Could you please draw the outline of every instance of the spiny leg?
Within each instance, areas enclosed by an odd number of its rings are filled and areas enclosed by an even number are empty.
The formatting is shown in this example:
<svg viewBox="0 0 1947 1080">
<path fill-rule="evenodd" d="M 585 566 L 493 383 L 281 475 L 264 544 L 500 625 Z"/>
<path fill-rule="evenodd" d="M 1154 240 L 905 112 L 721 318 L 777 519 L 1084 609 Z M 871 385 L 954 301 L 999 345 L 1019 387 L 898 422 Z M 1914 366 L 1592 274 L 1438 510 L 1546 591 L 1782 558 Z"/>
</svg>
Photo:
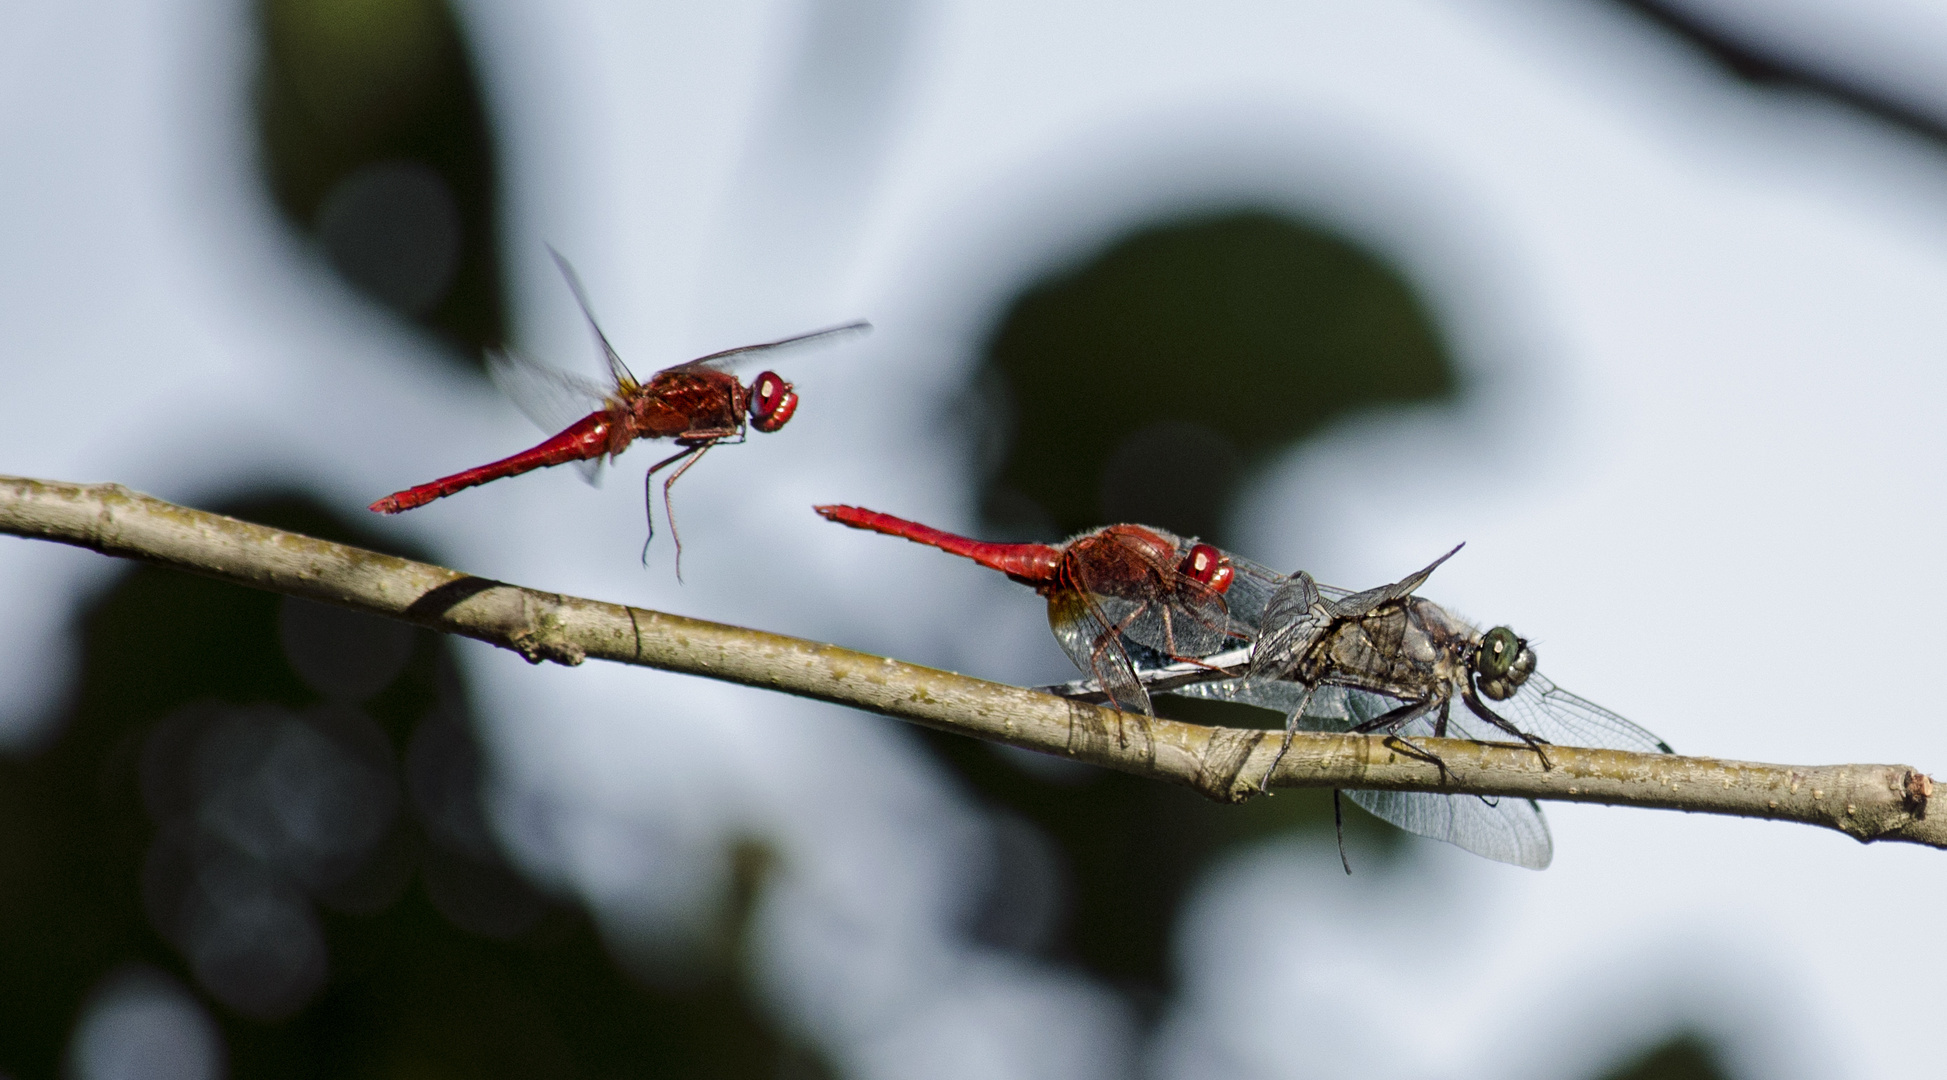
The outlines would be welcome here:
<svg viewBox="0 0 1947 1080">
<path fill-rule="evenodd" d="M 1344 870 L 1348 877 L 1352 875 L 1343 840 L 1342 809 L 1341 790 L 1334 788 L 1333 793 L 1333 801 L 1335 832 L 1337 839 L 1338 850 Z"/>
<path fill-rule="evenodd" d="M 1259 784 L 1260 790 L 1267 794 L 1271 794 L 1268 784 L 1274 773 L 1288 749 L 1304 711 L 1308 705 L 1315 688 L 1307 685 L 1297 705 L 1288 713 L 1284 733 L 1279 750 L 1272 762 L 1261 777 Z"/>
<path fill-rule="evenodd" d="M 1448 784 L 1449 776 L 1443 759 L 1436 754 L 1416 745 L 1406 738 L 1395 733 L 1388 733 L 1385 738 L 1385 742 L 1388 747 L 1436 766 L 1439 773 L 1442 786 Z"/>
<path fill-rule="evenodd" d="M 1409 702 L 1386 713 L 1350 728 L 1352 733 L 1365 734 L 1385 730 L 1387 746 L 1434 765 L 1439 770 L 1442 784 L 1447 783 L 1448 775 L 1444 761 L 1439 756 L 1416 745 L 1398 734 L 1399 729 L 1432 711 L 1446 699 L 1429 699 L 1417 702 Z"/>
<path fill-rule="evenodd" d="M 1479 699 L 1473 688 L 1470 684 L 1463 689 L 1463 701 L 1477 716 L 1504 731 L 1513 735 L 1535 752 L 1540 760 L 1544 770 L 1552 769 L 1552 764 L 1543 748 L 1545 741 L 1527 732 L 1490 710 Z"/>
<path fill-rule="evenodd" d="M 669 522 L 675 553 L 675 571 L 678 582 L 681 583 L 681 557 L 682 549 L 679 532 L 673 514 L 673 506 L 671 500 L 671 489 L 674 483 L 701 459 L 715 443 L 714 439 L 697 447 L 695 455 L 676 469 L 665 481 L 663 487 L 666 518 Z"/>
<path fill-rule="evenodd" d="M 645 474 L 644 485 L 645 515 L 648 527 L 648 535 L 643 548 L 641 558 L 642 564 L 646 567 L 649 547 L 653 540 L 654 531 L 653 522 L 653 477 L 660 470 L 683 458 L 698 452 L 699 447 L 689 446 L 655 464 Z"/>
</svg>

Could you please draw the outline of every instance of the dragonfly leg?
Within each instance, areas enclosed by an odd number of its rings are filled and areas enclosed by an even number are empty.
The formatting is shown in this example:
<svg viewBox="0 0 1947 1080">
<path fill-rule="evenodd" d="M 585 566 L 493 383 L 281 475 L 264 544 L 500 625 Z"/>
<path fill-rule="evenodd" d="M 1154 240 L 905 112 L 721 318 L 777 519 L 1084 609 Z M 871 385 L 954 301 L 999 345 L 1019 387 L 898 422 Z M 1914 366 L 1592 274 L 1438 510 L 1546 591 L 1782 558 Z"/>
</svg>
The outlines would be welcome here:
<svg viewBox="0 0 1947 1080">
<path fill-rule="evenodd" d="M 1287 715 L 1285 730 L 1279 749 L 1273 760 L 1261 777 L 1258 785 L 1261 791 L 1267 794 L 1271 794 L 1268 784 L 1276 769 L 1287 752 L 1300 720 L 1310 700 L 1315 688 L 1308 685 L 1296 706 Z"/>
<path fill-rule="evenodd" d="M 1423 701 L 1408 702 L 1386 713 L 1350 728 L 1351 733 L 1364 734 L 1380 731 L 1386 731 L 1386 744 L 1411 756 L 1435 765 L 1439 771 L 1443 786 L 1449 778 L 1444 761 L 1439 756 L 1416 745 L 1397 733 L 1399 729 L 1432 711 L 1448 699 L 1429 699 Z"/>
<path fill-rule="evenodd" d="M 643 564 L 647 565 L 648 550 L 654 534 L 653 521 L 653 477 L 660 470 L 686 457 L 699 452 L 699 448 L 695 446 L 689 446 L 653 465 L 644 476 L 645 512 L 648 528 L 648 537 L 645 541 L 641 557 Z"/>
<path fill-rule="evenodd" d="M 1449 776 L 1443 759 L 1436 754 L 1416 745 L 1406 738 L 1395 733 L 1389 733 L 1385 738 L 1385 742 L 1388 747 L 1436 766 L 1443 786 L 1448 782 Z"/>
<path fill-rule="evenodd" d="M 663 489 L 666 519 L 668 520 L 675 550 L 675 569 L 677 580 L 681 583 L 681 542 L 673 512 L 670 489 L 681 476 L 702 459 L 705 453 L 716 443 L 712 440 L 693 447 L 694 455 L 675 469 L 663 484 Z"/>
<path fill-rule="evenodd" d="M 1468 685 L 1463 690 L 1463 700 L 1470 710 L 1482 719 L 1508 733 L 1513 735 L 1536 753 L 1544 769 L 1552 769 L 1552 764 L 1543 747 L 1546 741 L 1528 733 L 1492 711 L 1480 701 L 1472 686 Z"/>
<path fill-rule="evenodd" d="M 1345 873 L 1350 877 L 1352 873 L 1346 853 L 1343 840 L 1342 807 L 1342 792 L 1338 789 L 1333 789 L 1333 799 L 1334 819 L 1338 850 Z"/>
</svg>

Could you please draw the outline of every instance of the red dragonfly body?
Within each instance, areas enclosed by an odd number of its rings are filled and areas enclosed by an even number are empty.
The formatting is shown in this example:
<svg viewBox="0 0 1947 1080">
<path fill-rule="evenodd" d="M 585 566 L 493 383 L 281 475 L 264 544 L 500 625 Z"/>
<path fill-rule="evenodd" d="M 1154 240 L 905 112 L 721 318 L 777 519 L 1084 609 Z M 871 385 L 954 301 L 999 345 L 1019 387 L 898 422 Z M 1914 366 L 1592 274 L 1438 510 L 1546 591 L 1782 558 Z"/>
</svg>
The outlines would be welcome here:
<svg viewBox="0 0 1947 1080">
<path fill-rule="evenodd" d="M 747 411 L 750 425 L 765 433 L 781 428 L 795 410 L 798 399 L 792 387 L 773 372 L 764 372 L 747 388 L 731 373 L 691 363 L 657 372 L 646 384 L 619 386 L 607 407 L 590 413 L 551 438 L 518 454 L 389 495 L 370 505 L 375 512 L 395 515 L 473 486 L 537 469 L 577 461 L 594 461 L 619 455 L 635 439 L 672 438 L 686 448 L 678 458 L 700 453 L 720 440 L 742 436 Z"/>
<path fill-rule="evenodd" d="M 1217 548 L 1139 525 L 1113 525 L 1074 537 L 1059 545 L 978 541 L 878 512 L 850 506 L 828 505 L 814 508 L 825 518 L 852 527 L 898 536 L 974 560 L 1031 587 L 1048 599 L 1049 625 L 1075 664 L 1095 677 L 1117 709 L 1152 713 L 1151 703 L 1130 654 L 1130 642 L 1173 660 L 1193 660 L 1221 651 L 1228 639 L 1248 637 L 1255 629 L 1233 624 L 1225 598 L 1237 576 L 1233 558 Z"/>
<path fill-rule="evenodd" d="M 781 340 L 719 352 L 658 371 L 644 382 L 634 378 L 596 323 L 579 280 L 565 260 L 555 256 L 609 365 L 610 382 L 606 386 L 503 352 L 489 353 L 489 369 L 495 380 L 536 424 L 559 433 L 533 447 L 509 457 L 394 493 L 371 504 L 372 511 L 394 515 L 483 483 L 569 462 L 586 462 L 590 477 L 603 460 L 616 458 L 636 439 L 673 439 L 680 450 L 649 468 L 644 491 L 659 470 L 683 462 L 664 482 L 665 510 L 669 517 L 669 488 L 715 444 L 744 439 L 747 426 L 768 433 L 780 429 L 794 414 L 799 400 L 792 385 L 772 371 L 763 371 L 746 386 L 729 369 L 734 363 L 757 354 L 868 328 L 859 321 Z"/>
</svg>

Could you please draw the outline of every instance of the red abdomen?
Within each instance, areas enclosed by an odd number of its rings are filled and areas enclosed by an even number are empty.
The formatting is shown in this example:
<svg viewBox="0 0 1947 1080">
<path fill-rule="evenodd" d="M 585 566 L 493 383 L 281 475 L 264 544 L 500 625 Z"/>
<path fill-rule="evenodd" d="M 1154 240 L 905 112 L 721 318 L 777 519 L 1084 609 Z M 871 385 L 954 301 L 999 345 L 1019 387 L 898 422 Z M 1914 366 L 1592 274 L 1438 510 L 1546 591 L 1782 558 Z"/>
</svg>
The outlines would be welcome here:
<svg viewBox="0 0 1947 1080">
<path fill-rule="evenodd" d="M 1001 571 L 1017 581 L 1041 588 L 1054 583 L 1063 553 L 1057 548 L 1041 544 L 984 542 L 949 533 L 921 524 L 863 508 L 840 505 L 814 506 L 816 512 L 828 519 L 852 527 L 900 537 L 971 559 L 987 567 Z"/>
<path fill-rule="evenodd" d="M 605 410 L 593 413 L 541 444 L 504 459 L 392 494 L 371 504 L 369 509 L 382 514 L 394 514 L 417 507 L 467 488 L 510 476 L 567 462 L 597 458 L 611 451 L 612 414 Z M 612 448 L 618 451 L 628 442 L 625 432 L 622 443 Z"/>
</svg>

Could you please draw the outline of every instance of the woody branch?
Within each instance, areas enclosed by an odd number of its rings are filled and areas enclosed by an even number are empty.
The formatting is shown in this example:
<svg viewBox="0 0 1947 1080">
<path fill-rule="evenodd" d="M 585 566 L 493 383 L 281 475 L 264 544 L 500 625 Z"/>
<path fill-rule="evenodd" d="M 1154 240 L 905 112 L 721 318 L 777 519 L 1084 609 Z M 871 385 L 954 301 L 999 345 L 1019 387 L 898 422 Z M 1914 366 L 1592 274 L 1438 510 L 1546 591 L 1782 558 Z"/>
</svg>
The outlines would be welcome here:
<svg viewBox="0 0 1947 1080">
<path fill-rule="evenodd" d="M 0 533 L 64 543 L 241 585 L 333 604 L 510 649 L 535 663 L 577 664 L 592 658 L 695 675 L 841 704 L 936 729 L 1052 754 L 1192 788 L 1217 801 L 1249 799 L 1277 751 L 1279 732 L 1197 725 L 1143 717 L 798 638 L 530 589 L 179 506 L 111 484 L 82 485 L 0 476 Z M 1455 740 L 1415 740 L 1443 760 L 1445 769 L 1390 749 L 1382 737 L 1299 732 L 1271 780 L 1272 786 L 1402 790 L 1599 803 L 1795 821 L 1835 829 L 1863 841 L 1896 840 L 1947 848 L 1947 814 L 1929 814 L 1931 778 L 1905 765 L 1782 766 L 1714 759 L 1554 747 L 1547 770 L 1526 748 Z"/>
</svg>

